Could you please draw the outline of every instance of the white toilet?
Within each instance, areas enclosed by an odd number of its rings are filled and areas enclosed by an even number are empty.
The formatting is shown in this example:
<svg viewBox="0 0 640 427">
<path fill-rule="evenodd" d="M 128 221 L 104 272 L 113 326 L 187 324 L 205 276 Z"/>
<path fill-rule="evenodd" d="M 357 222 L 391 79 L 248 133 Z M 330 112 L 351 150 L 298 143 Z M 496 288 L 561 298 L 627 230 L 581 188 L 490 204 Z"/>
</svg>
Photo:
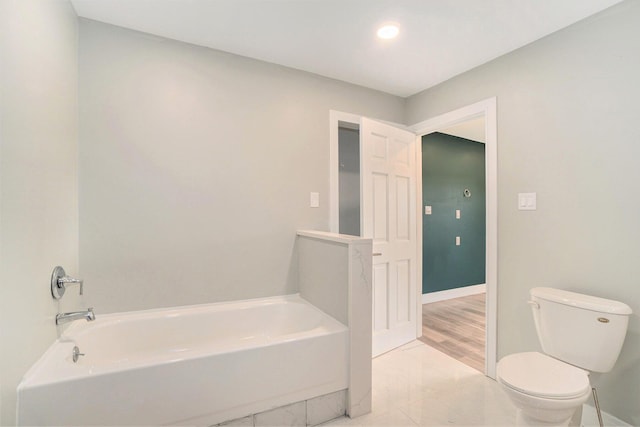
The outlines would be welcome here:
<svg viewBox="0 0 640 427">
<path fill-rule="evenodd" d="M 620 302 L 552 288 L 539 287 L 530 290 L 530 300 L 537 332 L 544 354 L 536 352 L 516 353 L 502 358 L 497 364 L 497 380 L 518 409 L 517 424 L 523 426 L 544 425 L 567 426 L 576 413 L 591 395 L 589 372 L 609 372 L 615 364 L 625 339 L 629 315 L 633 312 L 629 306 Z"/>
</svg>

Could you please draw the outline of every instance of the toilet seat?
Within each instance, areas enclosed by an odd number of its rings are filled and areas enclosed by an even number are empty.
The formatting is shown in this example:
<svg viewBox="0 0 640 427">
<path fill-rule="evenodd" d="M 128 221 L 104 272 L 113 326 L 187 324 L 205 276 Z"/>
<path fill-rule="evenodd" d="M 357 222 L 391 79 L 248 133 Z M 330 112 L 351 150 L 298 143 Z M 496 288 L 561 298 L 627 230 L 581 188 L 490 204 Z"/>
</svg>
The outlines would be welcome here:
<svg viewBox="0 0 640 427">
<path fill-rule="evenodd" d="M 569 399 L 584 395 L 590 391 L 588 372 L 538 352 L 527 352 L 508 355 L 499 361 L 497 368 L 497 377 L 504 385 L 525 394 L 532 396 L 551 399 Z"/>
</svg>

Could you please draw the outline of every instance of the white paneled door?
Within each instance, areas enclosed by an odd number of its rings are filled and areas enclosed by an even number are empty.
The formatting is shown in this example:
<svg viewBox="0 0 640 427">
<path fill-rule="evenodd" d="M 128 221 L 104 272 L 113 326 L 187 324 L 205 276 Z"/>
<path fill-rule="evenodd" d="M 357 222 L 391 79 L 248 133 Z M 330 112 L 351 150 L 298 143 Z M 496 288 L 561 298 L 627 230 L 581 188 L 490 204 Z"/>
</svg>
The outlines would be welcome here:
<svg viewBox="0 0 640 427">
<path fill-rule="evenodd" d="M 416 268 L 417 258 L 416 191 L 416 135 L 410 132 L 362 117 L 360 126 L 361 150 L 361 217 L 362 237 L 373 238 L 373 357 L 416 339 L 417 285 Z"/>
</svg>

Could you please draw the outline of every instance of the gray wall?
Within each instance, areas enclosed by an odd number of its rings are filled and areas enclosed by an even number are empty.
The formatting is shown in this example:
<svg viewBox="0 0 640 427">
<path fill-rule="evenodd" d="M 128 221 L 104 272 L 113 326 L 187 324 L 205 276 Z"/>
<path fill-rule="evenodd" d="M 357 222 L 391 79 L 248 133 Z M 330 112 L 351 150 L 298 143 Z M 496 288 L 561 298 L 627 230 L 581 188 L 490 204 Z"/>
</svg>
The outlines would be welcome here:
<svg viewBox="0 0 640 427">
<path fill-rule="evenodd" d="M 297 229 L 328 229 L 329 145 L 329 109 L 340 110 L 393 121 L 403 120 L 404 99 L 294 70 L 183 43 L 162 39 L 92 21 L 80 20 L 80 262 L 88 301 L 101 313 L 268 296 L 295 292 L 297 275 L 294 247 Z M 320 192 L 320 208 L 309 208 L 309 192 Z"/>
<path fill-rule="evenodd" d="M 77 150 L 77 20 L 71 5 L 65 1 L 20 0 L 16 1 L 0 1 L 0 303 L 0 425 L 12 425 L 15 420 L 16 386 L 25 372 L 57 337 L 54 315 L 60 310 L 76 309 L 81 303 L 75 287 L 61 304 L 52 300 L 49 282 L 53 266 L 61 264 L 72 274 L 78 270 Z"/>
<path fill-rule="evenodd" d="M 640 2 L 629 1 L 408 99 L 406 122 L 411 124 L 486 98 L 497 96 L 498 112 L 498 223 L 499 241 L 498 302 L 498 339 L 499 357 L 514 352 L 539 349 L 530 311 L 526 303 L 529 289 L 536 286 L 552 286 L 624 301 L 633 308 L 627 339 L 617 366 L 610 374 L 592 376 L 593 383 L 599 388 L 601 403 L 605 410 L 633 425 L 640 425 L 638 398 L 640 394 L 640 228 L 638 224 L 640 200 L 635 194 L 640 180 L 640 129 L 638 125 L 640 90 Z M 538 211 L 530 212 L 517 210 L 517 192 L 538 192 Z"/>
</svg>

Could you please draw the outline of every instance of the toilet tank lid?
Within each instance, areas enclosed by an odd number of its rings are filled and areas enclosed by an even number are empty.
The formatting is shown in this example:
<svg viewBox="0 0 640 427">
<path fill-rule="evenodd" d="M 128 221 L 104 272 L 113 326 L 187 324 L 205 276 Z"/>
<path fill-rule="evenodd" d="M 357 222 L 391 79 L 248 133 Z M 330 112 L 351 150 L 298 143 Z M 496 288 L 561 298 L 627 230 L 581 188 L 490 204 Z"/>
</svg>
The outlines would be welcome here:
<svg viewBox="0 0 640 427">
<path fill-rule="evenodd" d="M 632 314 L 632 310 L 628 305 L 621 302 L 564 290 L 546 287 L 539 287 L 530 289 L 530 296 L 558 303 L 577 307 L 588 310 L 599 312 L 612 314 L 627 315 Z"/>
</svg>

